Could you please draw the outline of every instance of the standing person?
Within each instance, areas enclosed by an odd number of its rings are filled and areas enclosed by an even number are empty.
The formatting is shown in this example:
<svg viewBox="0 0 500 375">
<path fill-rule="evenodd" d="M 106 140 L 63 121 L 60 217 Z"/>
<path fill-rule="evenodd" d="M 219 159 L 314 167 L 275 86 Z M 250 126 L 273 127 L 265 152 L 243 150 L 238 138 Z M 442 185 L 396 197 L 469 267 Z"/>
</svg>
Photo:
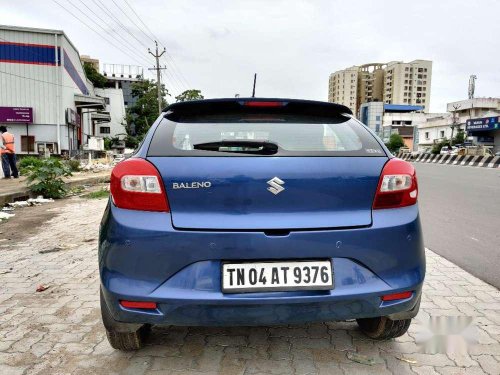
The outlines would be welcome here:
<svg viewBox="0 0 500 375">
<path fill-rule="evenodd" d="M 19 177 L 18 171 L 16 165 L 16 158 L 14 142 L 14 135 L 8 132 L 6 126 L 0 126 L 0 136 L 2 139 L 3 146 L 0 149 L 2 160 L 2 166 L 4 173 L 4 178 L 10 178 L 11 174 L 15 178 Z"/>
</svg>

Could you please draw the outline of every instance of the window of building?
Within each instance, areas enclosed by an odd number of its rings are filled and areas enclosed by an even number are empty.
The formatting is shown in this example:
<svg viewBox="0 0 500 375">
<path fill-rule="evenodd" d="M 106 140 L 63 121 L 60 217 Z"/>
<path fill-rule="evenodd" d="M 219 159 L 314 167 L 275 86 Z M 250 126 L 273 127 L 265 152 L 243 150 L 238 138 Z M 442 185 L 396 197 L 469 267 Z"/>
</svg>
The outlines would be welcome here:
<svg viewBox="0 0 500 375">
<path fill-rule="evenodd" d="M 381 120 L 381 116 L 379 115 L 376 116 L 376 121 L 380 121 Z"/>
<path fill-rule="evenodd" d="M 425 132 L 425 139 L 428 140 L 429 140 L 429 132 Z"/>
<path fill-rule="evenodd" d="M 445 134 L 445 132 L 446 131 L 442 130 L 440 132 L 440 137 L 443 138 L 444 138 Z"/>
<path fill-rule="evenodd" d="M 408 71 L 409 69 L 409 67 L 405 67 L 405 71 Z"/>
<path fill-rule="evenodd" d="M 405 74 L 405 78 L 409 77 L 409 74 Z"/>
<path fill-rule="evenodd" d="M 408 80 L 405 80 L 404 83 L 407 84 L 408 84 Z"/>
<path fill-rule="evenodd" d="M 110 104 L 110 98 L 108 97 L 104 97 L 105 104 L 108 105 Z"/>
<path fill-rule="evenodd" d="M 418 68 L 418 72 L 423 72 L 423 68 Z"/>
<path fill-rule="evenodd" d="M 23 136 L 22 134 L 21 139 L 21 151 L 24 152 L 34 152 L 35 150 L 35 137 L 33 136 Z"/>
<path fill-rule="evenodd" d="M 110 134 L 110 127 L 105 127 L 101 126 L 100 129 L 100 133 L 103 134 Z"/>
</svg>

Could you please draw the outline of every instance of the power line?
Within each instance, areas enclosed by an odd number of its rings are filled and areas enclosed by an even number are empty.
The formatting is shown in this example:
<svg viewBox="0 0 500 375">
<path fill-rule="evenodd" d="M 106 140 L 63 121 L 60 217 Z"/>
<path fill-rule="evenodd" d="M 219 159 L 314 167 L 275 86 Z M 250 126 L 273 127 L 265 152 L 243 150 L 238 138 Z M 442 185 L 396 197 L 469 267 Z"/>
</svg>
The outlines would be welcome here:
<svg viewBox="0 0 500 375">
<path fill-rule="evenodd" d="M 75 89 L 75 87 L 52 82 L 29 77 L 20 75 L 13 73 L 8 72 L 1 70 L 0 69 L 0 73 L 25 79 L 28 80 L 35 81 L 43 83 L 50 84 L 56 86 L 65 87 L 73 89 Z"/>
<path fill-rule="evenodd" d="M 162 46 L 168 51 L 166 52 L 167 56 L 169 56 L 172 61 L 172 64 L 174 68 L 178 71 L 185 84 L 187 84 L 187 88 L 192 88 L 192 87 L 184 76 L 181 70 L 177 67 L 173 58 L 170 54 L 169 55 L 168 49 L 164 43 L 158 38 L 155 35 L 148 26 L 134 9 L 128 1 L 129 0 L 124 0 L 127 5 L 132 11 L 139 20 L 143 26 L 147 29 L 150 34 L 152 35 L 153 39 L 159 41 Z"/>
<path fill-rule="evenodd" d="M 55 0 L 51 0 L 54 2 L 75 18 L 80 22 L 86 26 L 88 28 L 97 34 L 103 39 L 111 45 L 122 52 L 123 53 L 128 56 L 133 60 L 141 65 L 144 63 L 139 62 L 137 59 L 126 52 L 120 49 L 111 41 L 102 35 L 97 31 L 82 20 L 72 12 Z"/>
<path fill-rule="evenodd" d="M 86 17 L 92 22 L 104 31 L 104 33 L 108 33 L 108 31 L 97 22 L 94 20 L 78 7 L 74 4 L 69 1 L 70 6 L 71 5 Z M 116 38 L 114 35 L 109 34 L 109 38 L 110 36 L 112 38 L 122 46 L 130 51 L 130 52 L 135 55 L 136 51 L 132 49 L 129 45 Z M 139 59 L 144 59 L 143 64 L 145 60 L 147 64 L 149 64 L 148 60 L 143 57 L 137 56 L 136 57 Z"/>
<path fill-rule="evenodd" d="M 141 40 L 136 37 L 125 25 L 118 17 L 113 14 L 113 13 L 102 1 L 98 0 L 92 0 L 97 7 L 103 12 L 121 28 L 135 40 L 141 48 L 145 48 L 145 43 Z M 170 78 L 173 87 L 173 78 Z M 127 41 L 131 43 L 131 40 Z M 177 88 L 175 89 L 179 91 Z"/>
</svg>

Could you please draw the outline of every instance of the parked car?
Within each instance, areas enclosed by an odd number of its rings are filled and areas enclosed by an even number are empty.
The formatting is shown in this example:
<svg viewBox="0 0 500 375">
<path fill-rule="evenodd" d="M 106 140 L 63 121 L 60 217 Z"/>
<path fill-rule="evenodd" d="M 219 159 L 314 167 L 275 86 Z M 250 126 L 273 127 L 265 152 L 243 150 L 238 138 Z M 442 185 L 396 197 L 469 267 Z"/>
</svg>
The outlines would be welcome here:
<svg viewBox="0 0 500 375">
<path fill-rule="evenodd" d="M 167 107 L 150 129 L 137 153 L 117 165 L 112 172 L 110 188 L 111 196 L 101 223 L 99 245 L 99 261 L 102 318 L 110 344 L 116 349 L 131 350 L 141 348 L 144 333 L 150 325 L 199 326 L 277 325 L 355 319 L 364 333 L 372 339 L 385 340 L 403 335 L 418 312 L 425 271 L 425 255 L 417 202 L 417 178 L 412 164 L 393 157 L 380 139 L 353 117 L 349 108 L 338 104 L 290 99 L 248 99 L 237 98 L 174 103 Z"/>
<path fill-rule="evenodd" d="M 443 146 L 441 149 L 440 154 L 443 155 L 457 155 L 458 153 L 458 148 L 454 146 Z"/>
</svg>

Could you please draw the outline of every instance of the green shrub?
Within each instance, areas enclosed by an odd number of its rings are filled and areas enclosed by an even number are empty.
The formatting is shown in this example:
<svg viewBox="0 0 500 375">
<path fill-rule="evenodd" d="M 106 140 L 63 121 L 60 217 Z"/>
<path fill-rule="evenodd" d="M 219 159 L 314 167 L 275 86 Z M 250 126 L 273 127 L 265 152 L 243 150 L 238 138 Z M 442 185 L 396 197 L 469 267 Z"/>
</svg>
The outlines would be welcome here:
<svg viewBox="0 0 500 375">
<path fill-rule="evenodd" d="M 77 172 L 81 170 L 80 162 L 77 160 L 69 160 L 66 162 L 68 166 L 72 172 Z"/>
<path fill-rule="evenodd" d="M 42 163 L 42 159 L 39 158 L 34 156 L 28 156 L 20 159 L 19 164 L 19 168 L 20 171 L 23 175 L 28 172 L 26 170 L 32 167 L 39 167 Z"/>
<path fill-rule="evenodd" d="M 398 134 L 395 133 L 390 135 L 389 142 L 385 144 L 391 153 L 396 153 L 401 147 L 405 146 L 403 138 Z"/>
<path fill-rule="evenodd" d="M 28 187 L 34 193 L 42 195 L 47 198 L 63 198 L 67 193 L 65 182 L 63 181 L 63 177 L 67 177 L 72 175 L 70 168 L 60 160 L 55 158 L 50 158 L 41 160 L 41 164 L 28 167 L 26 172 Z"/>
</svg>

